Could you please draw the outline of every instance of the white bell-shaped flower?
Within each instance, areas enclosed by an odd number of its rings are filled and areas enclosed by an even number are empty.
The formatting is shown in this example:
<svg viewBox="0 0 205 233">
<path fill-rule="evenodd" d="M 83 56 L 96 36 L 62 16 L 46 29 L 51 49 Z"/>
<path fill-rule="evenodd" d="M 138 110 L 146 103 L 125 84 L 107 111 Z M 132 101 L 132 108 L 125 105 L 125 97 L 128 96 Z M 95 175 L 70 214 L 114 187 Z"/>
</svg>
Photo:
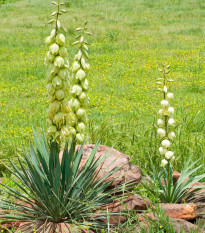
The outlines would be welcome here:
<svg viewBox="0 0 205 233">
<path fill-rule="evenodd" d="M 176 121 L 172 118 L 171 117 L 168 121 L 168 125 L 173 126 L 174 126 L 175 122 Z"/>
<path fill-rule="evenodd" d="M 60 68 L 64 66 L 64 59 L 62 57 L 58 56 L 57 56 L 54 61 L 54 65 Z"/>
<path fill-rule="evenodd" d="M 64 99 L 65 95 L 65 93 L 62 89 L 58 89 L 60 90 L 57 90 L 55 96 L 56 94 L 56 99 L 59 100 L 60 100 Z"/>
<path fill-rule="evenodd" d="M 172 151 L 168 151 L 165 153 L 165 157 L 168 161 L 169 160 L 173 157 L 174 153 Z"/>
<path fill-rule="evenodd" d="M 56 42 L 60 45 L 64 45 L 65 43 L 65 36 L 62 34 L 58 34 L 56 37 Z"/>
<path fill-rule="evenodd" d="M 82 91 L 82 87 L 79 85 L 73 85 L 71 92 L 74 96 L 78 96 L 81 95 Z"/>
<path fill-rule="evenodd" d="M 76 74 L 76 79 L 79 79 L 81 81 L 85 78 L 86 74 L 85 73 L 82 69 L 79 69 Z"/>
<path fill-rule="evenodd" d="M 157 130 L 157 133 L 161 138 L 164 137 L 166 133 L 164 129 L 160 128 Z"/>
<path fill-rule="evenodd" d="M 81 81 L 81 84 L 84 90 L 88 90 L 88 85 L 89 87 L 88 80 L 87 79 L 83 79 L 85 80 Z"/>
<path fill-rule="evenodd" d="M 77 117 L 79 118 L 83 118 L 85 116 L 86 112 L 84 108 L 79 108 L 76 112 Z"/>
<path fill-rule="evenodd" d="M 53 44 L 49 47 L 49 50 L 52 54 L 57 55 L 59 51 L 59 45 L 55 43 Z"/>
<path fill-rule="evenodd" d="M 167 149 L 166 149 L 162 147 L 160 147 L 159 150 L 160 154 L 163 155 L 167 152 Z"/>
<path fill-rule="evenodd" d="M 68 53 L 66 47 L 61 47 L 59 51 L 59 55 L 64 58 L 67 57 Z"/>
<path fill-rule="evenodd" d="M 165 159 L 163 159 L 161 163 L 161 166 L 164 167 L 168 164 L 168 161 Z"/>
<path fill-rule="evenodd" d="M 53 102 L 49 104 L 49 108 L 53 114 L 54 114 L 59 111 L 59 110 L 61 106 L 60 102 L 56 100 L 54 101 Z"/>
<path fill-rule="evenodd" d="M 168 106 L 169 106 L 169 102 L 166 100 L 162 100 L 161 102 L 161 106 L 164 108 Z"/>
<path fill-rule="evenodd" d="M 168 140 L 167 139 L 163 140 L 161 144 L 163 148 L 169 148 L 171 144 L 172 143 Z"/>
<path fill-rule="evenodd" d="M 173 132 L 169 132 L 168 137 L 169 139 L 174 140 L 172 139 L 176 138 L 175 132 L 171 131 Z"/>
<path fill-rule="evenodd" d="M 84 134 L 80 133 L 78 133 L 77 132 L 76 137 L 78 143 L 82 143 L 84 140 Z"/>
<path fill-rule="evenodd" d="M 168 110 L 169 115 L 173 115 L 174 113 L 174 108 L 173 107 L 169 107 Z"/>
<path fill-rule="evenodd" d="M 81 123 L 78 123 L 77 128 L 78 133 L 79 132 L 83 132 L 85 129 L 85 124 L 83 122 L 79 122 Z"/>
<path fill-rule="evenodd" d="M 157 125 L 160 127 L 164 126 L 164 121 L 162 119 L 158 119 L 157 121 Z"/>
</svg>

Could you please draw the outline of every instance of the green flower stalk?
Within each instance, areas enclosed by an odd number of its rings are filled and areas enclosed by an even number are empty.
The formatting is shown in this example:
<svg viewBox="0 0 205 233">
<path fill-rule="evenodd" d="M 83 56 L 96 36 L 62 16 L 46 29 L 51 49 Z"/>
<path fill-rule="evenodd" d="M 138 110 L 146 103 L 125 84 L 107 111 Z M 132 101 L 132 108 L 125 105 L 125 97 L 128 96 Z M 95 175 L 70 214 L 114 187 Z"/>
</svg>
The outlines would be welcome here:
<svg viewBox="0 0 205 233">
<path fill-rule="evenodd" d="M 81 33 L 76 37 L 77 41 L 72 44 L 75 45 L 79 45 L 79 49 L 77 54 L 75 55 L 71 70 L 72 71 L 71 84 L 70 94 L 72 97 L 69 102 L 69 105 L 72 110 L 68 117 L 68 122 L 67 122 L 70 126 L 69 130 L 75 142 L 81 144 L 84 140 L 84 134 L 85 126 L 87 122 L 87 113 L 86 111 L 88 107 L 89 103 L 88 94 L 87 95 L 88 87 L 88 81 L 87 77 L 90 69 L 90 65 L 88 63 L 89 56 L 87 51 L 88 51 L 87 45 L 89 44 L 85 39 L 85 35 L 92 35 L 91 33 L 86 31 L 87 30 L 86 23 L 85 23 L 83 28 L 78 28 L 75 30 Z"/>
<path fill-rule="evenodd" d="M 173 82 L 173 80 L 169 79 L 167 81 L 166 75 L 170 72 L 169 70 L 169 66 L 164 66 L 163 70 L 159 69 L 163 74 L 163 77 L 157 79 L 157 84 L 161 85 L 163 87 L 158 89 L 158 90 L 162 92 L 163 96 L 163 100 L 161 102 L 162 109 L 159 110 L 158 113 L 160 115 L 160 119 L 157 120 L 157 124 L 159 128 L 157 129 L 157 133 L 161 139 L 161 146 L 159 149 L 160 154 L 165 156 L 165 157 L 162 161 L 161 166 L 166 166 L 169 162 L 173 163 L 175 160 L 174 152 L 172 152 L 170 148 L 172 144 L 172 142 L 176 136 L 174 131 L 173 130 L 174 124 L 175 126 L 175 121 L 173 117 L 174 113 L 174 109 L 175 108 L 171 107 L 170 101 L 174 98 L 174 94 L 172 93 L 168 93 L 167 82 Z"/>
<path fill-rule="evenodd" d="M 48 65 L 47 82 L 47 90 L 48 96 L 49 108 L 47 112 L 48 119 L 50 126 L 47 131 L 48 136 L 51 140 L 57 142 L 60 146 L 60 142 L 64 139 L 68 139 L 70 136 L 69 126 L 67 124 L 66 119 L 71 111 L 67 101 L 68 101 L 70 84 L 69 83 L 69 73 L 68 71 L 69 67 L 69 63 L 67 59 L 68 54 L 65 45 L 65 38 L 64 34 L 66 31 L 59 21 L 59 16 L 68 11 L 62 9 L 61 11 L 60 6 L 65 5 L 59 1 L 51 3 L 58 8 L 50 16 L 55 17 L 47 22 L 50 24 L 54 24 L 54 28 L 51 32 L 50 36 L 47 37 L 45 41 L 49 49 L 46 55 L 45 64 Z"/>
</svg>

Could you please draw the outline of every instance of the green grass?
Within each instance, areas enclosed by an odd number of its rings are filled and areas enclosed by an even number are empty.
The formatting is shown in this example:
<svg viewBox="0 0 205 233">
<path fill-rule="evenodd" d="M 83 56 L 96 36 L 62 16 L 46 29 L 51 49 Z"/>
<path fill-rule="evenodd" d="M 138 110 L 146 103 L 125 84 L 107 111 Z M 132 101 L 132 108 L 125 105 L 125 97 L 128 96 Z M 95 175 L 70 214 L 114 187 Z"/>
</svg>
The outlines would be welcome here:
<svg viewBox="0 0 205 233">
<path fill-rule="evenodd" d="M 90 55 L 91 71 L 89 76 L 90 88 L 90 105 L 89 116 L 90 122 L 87 131 L 87 142 L 94 143 L 102 137 L 102 144 L 110 146 L 115 145 L 115 148 L 131 156 L 132 162 L 137 164 L 147 171 L 150 167 L 148 157 L 149 153 L 159 164 L 161 159 L 158 150 L 159 142 L 156 138 L 154 120 L 157 116 L 157 112 L 160 106 L 160 93 L 156 92 L 157 86 L 154 81 L 159 77 L 158 65 L 163 62 L 171 65 L 170 77 L 176 81 L 170 87 L 175 95 L 174 105 L 176 109 L 175 117 L 177 121 L 177 137 L 174 147 L 177 160 L 176 169 L 180 170 L 191 152 L 205 164 L 205 110 L 204 27 L 203 17 L 205 5 L 203 0 L 131 0 L 127 1 L 117 0 L 112 1 L 104 0 L 80 0 L 70 1 L 67 2 L 69 12 L 61 19 L 68 31 L 68 39 L 67 44 L 71 63 L 76 50 L 70 46 L 74 39 L 74 29 L 82 25 L 87 19 L 89 28 L 95 35 L 91 38 Z M 32 125 L 39 130 L 46 126 L 46 111 L 47 107 L 46 84 L 46 68 L 43 63 L 45 53 L 47 49 L 44 43 L 44 38 L 50 34 L 51 28 L 46 23 L 53 8 L 46 0 L 23 0 L 12 3 L 0 5 L 0 99 L 0 157 L 2 164 L 7 162 L 8 158 L 16 158 L 17 154 L 22 154 L 22 146 L 28 146 L 32 137 Z M 199 172 L 205 172 L 205 168 Z"/>
</svg>

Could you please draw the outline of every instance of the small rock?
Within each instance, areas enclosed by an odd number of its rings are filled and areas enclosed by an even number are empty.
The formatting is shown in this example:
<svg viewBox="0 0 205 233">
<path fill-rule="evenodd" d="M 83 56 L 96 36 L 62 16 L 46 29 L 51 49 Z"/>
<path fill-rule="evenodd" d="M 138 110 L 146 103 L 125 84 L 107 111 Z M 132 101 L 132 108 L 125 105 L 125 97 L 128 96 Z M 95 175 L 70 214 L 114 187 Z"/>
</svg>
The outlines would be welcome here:
<svg viewBox="0 0 205 233">
<path fill-rule="evenodd" d="M 193 187 L 195 188 L 190 189 L 189 192 L 190 192 L 197 188 L 197 186 L 203 186 L 204 188 L 203 188 L 195 193 L 191 194 L 191 202 L 205 202 L 205 188 L 205 183 L 199 182 L 197 182 L 193 184 Z M 173 184 L 175 184 L 178 180 L 181 174 L 182 173 L 176 172 L 178 171 L 173 171 Z M 190 178 L 186 178 L 183 182 L 189 179 Z"/>
<path fill-rule="evenodd" d="M 194 232 L 199 228 L 195 225 L 183 219 L 170 218 L 170 222 L 173 226 L 176 232 L 177 233 L 181 233 L 183 229 L 183 232 L 185 233 L 189 233 L 193 231 L 194 230 L 195 230 Z M 197 231 L 199 233 L 202 231 L 199 231 L 201 230 Z"/>
<path fill-rule="evenodd" d="M 192 203 L 184 204 L 173 204 L 165 203 L 167 204 L 162 203 L 161 202 L 160 207 L 165 210 L 168 216 L 174 218 L 188 220 L 192 220 L 196 218 L 197 216 L 197 205 Z"/>
<path fill-rule="evenodd" d="M 141 171 L 139 167 L 131 164 L 129 161 L 130 157 L 112 148 L 109 154 L 105 160 L 99 167 L 100 171 L 98 175 L 98 179 L 103 177 L 114 168 L 120 168 L 120 170 L 116 172 L 111 176 L 104 181 L 106 182 L 114 180 L 113 181 L 111 187 L 124 184 L 126 182 L 133 181 L 133 186 L 134 186 L 140 182 L 142 177 L 141 176 Z M 79 167 L 81 170 L 83 166 L 84 166 L 88 159 L 95 145 L 91 144 L 87 145 L 84 145 L 83 150 L 83 155 L 82 160 Z M 110 149 L 110 148 L 106 146 L 100 145 L 97 150 L 95 157 L 96 159 L 100 157 L 100 158 L 104 156 Z M 76 146 L 76 149 L 79 150 L 81 146 Z M 62 152 L 63 154 L 62 150 L 60 154 L 60 160 L 62 157 Z"/>
<path fill-rule="evenodd" d="M 141 197 L 141 196 L 129 194 L 127 197 L 126 197 L 121 201 L 118 200 L 105 206 L 101 206 L 103 207 L 101 209 L 105 211 L 106 210 L 108 209 L 108 211 L 112 214 L 109 216 L 109 223 L 112 224 L 117 224 L 125 222 L 126 218 L 126 215 L 122 213 L 122 214 L 117 214 L 119 213 L 125 211 L 131 211 L 136 210 L 134 211 L 142 212 L 143 210 L 147 210 L 147 207 L 150 206 L 150 201 Z M 107 219 L 105 219 L 102 221 L 106 223 L 108 222 Z M 116 215 L 114 213 L 117 212 L 118 212 Z M 114 214 L 114 215 L 113 216 L 112 213 Z"/>
</svg>

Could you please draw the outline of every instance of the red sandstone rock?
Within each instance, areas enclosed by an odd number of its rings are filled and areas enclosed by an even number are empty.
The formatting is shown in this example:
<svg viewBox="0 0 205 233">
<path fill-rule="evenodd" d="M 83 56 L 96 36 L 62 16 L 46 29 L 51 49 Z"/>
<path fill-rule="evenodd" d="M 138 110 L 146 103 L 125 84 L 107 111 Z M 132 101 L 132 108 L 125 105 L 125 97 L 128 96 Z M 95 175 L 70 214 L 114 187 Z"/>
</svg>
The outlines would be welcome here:
<svg viewBox="0 0 205 233">
<path fill-rule="evenodd" d="M 165 210 L 169 217 L 181 219 L 187 220 L 191 220 L 196 218 L 197 216 L 197 205 L 192 203 L 184 204 L 173 204 L 165 203 L 167 204 L 162 203 L 161 202 L 160 207 Z"/>
<path fill-rule="evenodd" d="M 185 233 L 196 232 L 196 231 L 197 230 L 197 226 L 187 221 L 182 219 L 170 218 L 170 222 L 173 226 L 176 232 L 177 233 L 181 233 L 183 231 Z M 203 232 L 200 230 L 198 231 L 197 231 L 198 233 L 202 232 L 201 233 Z M 196 230 L 194 231 L 192 230 Z"/>
<path fill-rule="evenodd" d="M 130 157 L 114 149 L 112 149 L 109 153 L 109 154 L 101 166 L 99 166 L 100 171 L 98 175 L 98 177 L 103 177 L 110 171 L 114 168 L 120 168 L 120 170 L 116 172 L 111 176 L 105 180 L 105 182 L 114 180 L 113 181 L 112 186 L 121 185 L 125 183 L 126 182 L 133 181 L 133 186 L 137 184 L 141 181 L 141 171 L 139 167 L 131 164 L 129 161 Z M 89 145 L 84 145 L 83 151 L 83 155 L 81 163 L 79 168 L 81 169 L 85 164 L 88 158 L 94 147 L 95 146 L 91 144 Z M 96 153 L 95 158 L 103 157 L 110 149 L 110 148 L 106 146 L 100 145 Z M 76 149 L 80 149 L 80 146 L 77 146 Z M 62 151 L 60 154 L 60 159 L 62 156 Z M 111 165 L 112 161 L 114 163 Z"/>
<path fill-rule="evenodd" d="M 108 209 L 108 210 L 110 214 L 109 218 L 109 223 L 112 224 L 117 224 L 125 222 L 126 218 L 126 214 L 123 214 L 123 212 L 127 211 L 131 211 L 136 210 L 134 211 L 142 212 L 143 210 L 147 210 L 147 207 L 150 206 L 150 201 L 141 197 L 141 196 L 129 194 L 129 195 L 121 200 L 114 201 L 114 202 L 102 207 L 101 209 L 105 211 Z M 107 219 L 102 220 L 107 223 L 108 221 Z M 118 213 L 122 212 L 121 214 Z"/>
</svg>

